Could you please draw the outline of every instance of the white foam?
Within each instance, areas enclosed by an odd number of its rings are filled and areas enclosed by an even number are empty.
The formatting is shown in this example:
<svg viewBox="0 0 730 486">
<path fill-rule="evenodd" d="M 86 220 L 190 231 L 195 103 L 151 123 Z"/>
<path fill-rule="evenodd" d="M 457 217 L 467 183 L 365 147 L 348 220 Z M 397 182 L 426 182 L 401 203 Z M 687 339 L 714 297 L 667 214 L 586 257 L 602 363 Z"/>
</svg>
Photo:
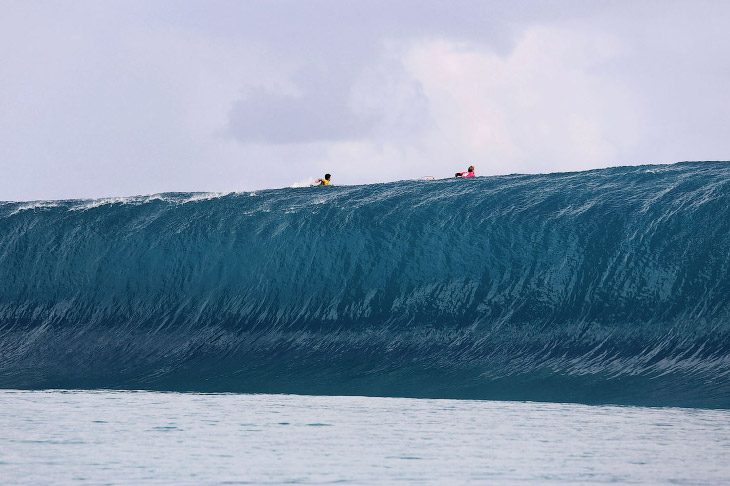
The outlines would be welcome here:
<svg viewBox="0 0 730 486">
<path fill-rule="evenodd" d="M 199 193 L 179 201 L 182 204 L 193 202 L 204 201 L 215 199 L 223 197 L 232 193 L 214 192 L 209 193 Z"/>
<path fill-rule="evenodd" d="M 143 196 L 112 197 L 90 200 L 79 201 L 79 204 L 68 209 L 71 211 L 82 211 L 96 208 L 107 205 L 118 204 L 129 204 L 138 205 L 157 200 L 166 200 L 168 199 L 159 194 L 153 194 L 155 195 Z"/>
<path fill-rule="evenodd" d="M 314 181 L 315 181 L 315 178 L 311 177 L 309 177 L 293 183 L 288 187 L 293 188 L 299 188 L 310 187 L 314 185 L 316 185 Z"/>
<path fill-rule="evenodd" d="M 57 207 L 60 205 L 58 201 L 33 201 L 25 203 L 18 206 L 15 210 L 10 213 L 11 216 L 27 210 L 44 209 L 52 208 Z"/>
</svg>

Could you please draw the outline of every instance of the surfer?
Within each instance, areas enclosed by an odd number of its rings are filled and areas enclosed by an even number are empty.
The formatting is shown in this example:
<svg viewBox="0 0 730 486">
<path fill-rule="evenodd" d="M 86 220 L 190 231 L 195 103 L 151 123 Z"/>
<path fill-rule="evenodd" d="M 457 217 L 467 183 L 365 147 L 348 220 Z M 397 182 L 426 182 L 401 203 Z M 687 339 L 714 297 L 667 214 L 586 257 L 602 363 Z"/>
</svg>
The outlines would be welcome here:
<svg viewBox="0 0 730 486">
<path fill-rule="evenodd" d="M 324 178 L 316 179 L 315 182 L 318 185 L 326 186 L 331 184 L 330 183 L 331 174 L 327 173 L 328 174 L 325 174 Z"/>
<path fill-rule="evenodd" d="M 475 177 L 475 167 L 472 165 L 470 165 L 467 171 L 463 172 L 457 172 L 454 177 L 461 178 L 471 178 Z"/>
</svg>

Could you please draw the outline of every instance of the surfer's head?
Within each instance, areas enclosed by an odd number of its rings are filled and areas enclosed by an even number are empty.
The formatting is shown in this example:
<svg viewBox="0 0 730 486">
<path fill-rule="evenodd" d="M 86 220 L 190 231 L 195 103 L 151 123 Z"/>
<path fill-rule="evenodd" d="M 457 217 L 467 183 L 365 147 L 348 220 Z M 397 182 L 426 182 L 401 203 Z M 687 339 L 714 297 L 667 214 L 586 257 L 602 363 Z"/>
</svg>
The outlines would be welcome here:
<svg viewBox="0 0 730 486">
<path fill-rule="evenodd" d="M 329 181 L 331 177 L 331 174 L 327 173 L 328 174 L 325 174 L 324 178 Z"/>
</svg>

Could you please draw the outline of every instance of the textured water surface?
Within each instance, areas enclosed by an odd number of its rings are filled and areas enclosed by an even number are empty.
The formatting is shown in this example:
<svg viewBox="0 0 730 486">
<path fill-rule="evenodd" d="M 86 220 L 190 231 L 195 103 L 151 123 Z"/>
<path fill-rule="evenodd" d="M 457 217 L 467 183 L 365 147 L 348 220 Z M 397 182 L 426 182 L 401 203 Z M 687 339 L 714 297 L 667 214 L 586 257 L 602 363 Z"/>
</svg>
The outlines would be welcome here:
<svg viewBox="0 0 730 486">
<path fill-rule="evenodd" d="M 730 164 L 725 161 L 606 169 L 576 173 L 487 177 L 468 180 L 414 181 L 364 186 L 288 189 L 232 194 L 171 194 L 86 201 L 44 201 L 0 204 L 0 388 L 102 388 L 492 399 L 730 408 Z"/>
<path fill-rule="evenodd" d="M 712 410 L 571 405 L 565 404 L 353 397 L 316 397 L 285 395 L 211 395 L 144 392 L 0 391 L 0 477 L 4 484 L 81 482 L 137 484 L 145 481 L 171 484 L 248 483 L 374 482 L 457 483 L 476 481 L 497 484 L 528 483 L 589 483 L 624 482 L 638 484 L 730 484 L 730 411 Z"/>
</svg>

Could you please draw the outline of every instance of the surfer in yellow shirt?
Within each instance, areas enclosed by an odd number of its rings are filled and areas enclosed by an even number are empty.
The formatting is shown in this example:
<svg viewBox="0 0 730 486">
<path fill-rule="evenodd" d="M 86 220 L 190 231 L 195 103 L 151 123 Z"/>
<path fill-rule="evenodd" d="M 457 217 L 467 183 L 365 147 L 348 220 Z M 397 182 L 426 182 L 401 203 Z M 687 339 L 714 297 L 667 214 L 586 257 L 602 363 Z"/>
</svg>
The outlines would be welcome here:
<svg viewBox="0 0 730 486">
<path fill-rule="evenodd" d="M 330 185 L 330 182 L 331 176 L 329 173 L 325 174 L 324 178 L 318 179 L 315 180 L 315 184 L 325 186 Z"/>
</svg>

